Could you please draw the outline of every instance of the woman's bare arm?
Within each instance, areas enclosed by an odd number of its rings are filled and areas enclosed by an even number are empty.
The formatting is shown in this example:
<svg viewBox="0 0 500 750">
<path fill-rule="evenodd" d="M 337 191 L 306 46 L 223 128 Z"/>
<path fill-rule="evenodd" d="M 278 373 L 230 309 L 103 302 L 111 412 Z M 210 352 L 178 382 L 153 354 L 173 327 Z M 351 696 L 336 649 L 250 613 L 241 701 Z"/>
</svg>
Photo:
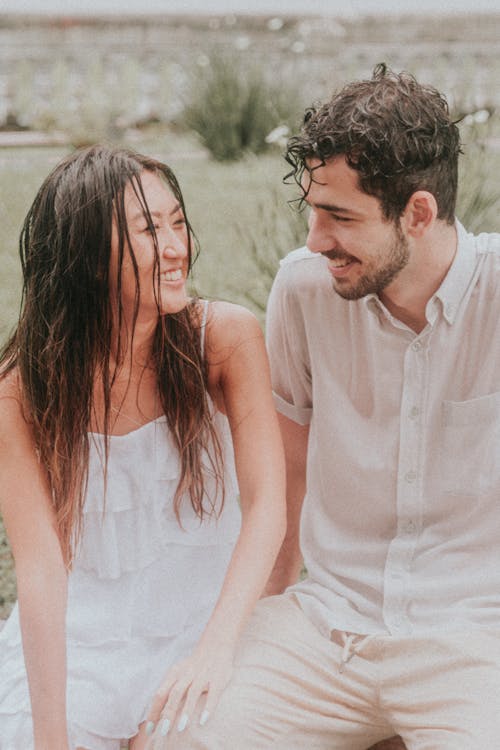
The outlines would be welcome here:
<svg viewBox="0 0 500 750">
<path fill-rule="evenodd" d="M 67 750 L 66 706 L 65 621 L 67 576 L 55 524 L 46 474 L 38 461 L 31 430 L 23 415 L 15 376 L 8 376 L 0 384 L 0 509 L 15 562 L 19 608 L 24 654 L 31 698 L 36 750 Z"/>
</svg>

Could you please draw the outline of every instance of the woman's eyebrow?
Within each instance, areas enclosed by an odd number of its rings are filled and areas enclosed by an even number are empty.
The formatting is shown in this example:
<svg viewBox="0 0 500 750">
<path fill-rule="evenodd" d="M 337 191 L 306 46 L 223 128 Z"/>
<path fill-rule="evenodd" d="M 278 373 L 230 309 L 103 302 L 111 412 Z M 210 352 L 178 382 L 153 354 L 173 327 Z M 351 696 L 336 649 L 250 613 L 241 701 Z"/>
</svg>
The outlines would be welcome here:
<svg viewBox="0 0 500 750">
<path fill-rule="evenodd" d="M 171 211 L 169 215 L 171 216 L 177 212 L 181 209 L 181 205 L 180 202 L 177 202 L 177 203 Z"/>
<path fill-rule="evenodd" d="M 144 211 L 139 209 L 137 212 L 132 215 L 130 221 L 134 222 L 138 220 L 144 219 L 146 215 Z M 153 210 L 149 212 L 151 217 L 158 218 L 162 216 L 163 212 L 160 210 Z M 178 212 L 181 208 L 181 204 L 178 202 L 172 209 L 169 213 L 169 216 L 171 216 Z"/>
</svg>

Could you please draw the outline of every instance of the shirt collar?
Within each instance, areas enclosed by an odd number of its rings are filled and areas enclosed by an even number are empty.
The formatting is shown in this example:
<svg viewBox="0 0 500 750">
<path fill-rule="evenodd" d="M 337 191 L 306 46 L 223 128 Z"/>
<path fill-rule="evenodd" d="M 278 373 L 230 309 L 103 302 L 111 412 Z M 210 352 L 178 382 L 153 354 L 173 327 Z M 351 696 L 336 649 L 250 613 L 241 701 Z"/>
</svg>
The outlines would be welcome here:
<svg viewBox="0 0 500 750">
<path fill-rule="evenodd" d="M 457 233 L 457 251 L 450 267 L 441 285 L 435 293 L 429 300 L 426 307 L 426 316 L 429 323 L 433 324 L 437 316 L 440 304 L 445 319 L 451 326 L 455 319 L 461 302 L 472 277 L 476 264 L 476 255 L 473 235 L 467 232 L 460 222 L 456 220 L 455 225 Z M 377 294 L 368 294 L 364 299 L 367 308 L 378 315 L 382 312 L 387 318 L 388 313 Z"/>
<path fill-rule="evenodd" d="M 476 265 L 476 255 L 473 235 L 467 232 L 457 219 L 455 223 L 457 234 L 457 251 L 451 266 L 440 287 L 429 301 L 428 305 L 435 305 L 435 299 L 441 302 L 444 317 L 450 325 L 454 322 L 461 302 L 472 278 Z"/>
</svg>

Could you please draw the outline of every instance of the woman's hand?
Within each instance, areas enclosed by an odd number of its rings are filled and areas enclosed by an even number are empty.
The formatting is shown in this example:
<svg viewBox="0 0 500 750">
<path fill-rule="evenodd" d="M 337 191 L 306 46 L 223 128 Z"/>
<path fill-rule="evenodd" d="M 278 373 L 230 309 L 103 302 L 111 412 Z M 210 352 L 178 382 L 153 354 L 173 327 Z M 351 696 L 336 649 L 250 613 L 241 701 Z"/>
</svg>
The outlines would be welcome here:
<svg viewBox="0 0 500 750">
<path fill-rule="evenodd" d="M 168 671 L 162 684 L 155 696 L 147 719 L 146 732 L 150 735 L 154 733 L 155 738 L 165 737 L 170 732 L 184 730 L 190 721 L 194 720 L 195 711 L 200 725 L 204 725 L 216 706 L 223 691 L 231 679 L 233 668 L 234 648 L 223 645 L 215 646 L 201 640 L 192 655 L 176 664 Z M 196 712 L 197 706 L 203 694 L 207 695 L 202 709 Z"/>
</svg>

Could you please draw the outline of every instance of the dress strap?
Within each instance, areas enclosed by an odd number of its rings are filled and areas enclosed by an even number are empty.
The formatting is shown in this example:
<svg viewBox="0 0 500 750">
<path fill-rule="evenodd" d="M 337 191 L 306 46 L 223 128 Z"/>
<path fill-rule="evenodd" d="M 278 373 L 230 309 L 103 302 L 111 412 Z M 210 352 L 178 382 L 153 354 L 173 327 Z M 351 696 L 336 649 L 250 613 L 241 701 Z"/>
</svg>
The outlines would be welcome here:
<svg viewBox="0 0 500 750">
<path fill-rule="evenodd" d="M 201 326 L 200 341 L 200 345 L 202 358 L 204 357 L 205 339 L 205 334 L 208 312 L 209 300 L 204 300 L 203 305 L 203 309 Z"/>
</svg>

